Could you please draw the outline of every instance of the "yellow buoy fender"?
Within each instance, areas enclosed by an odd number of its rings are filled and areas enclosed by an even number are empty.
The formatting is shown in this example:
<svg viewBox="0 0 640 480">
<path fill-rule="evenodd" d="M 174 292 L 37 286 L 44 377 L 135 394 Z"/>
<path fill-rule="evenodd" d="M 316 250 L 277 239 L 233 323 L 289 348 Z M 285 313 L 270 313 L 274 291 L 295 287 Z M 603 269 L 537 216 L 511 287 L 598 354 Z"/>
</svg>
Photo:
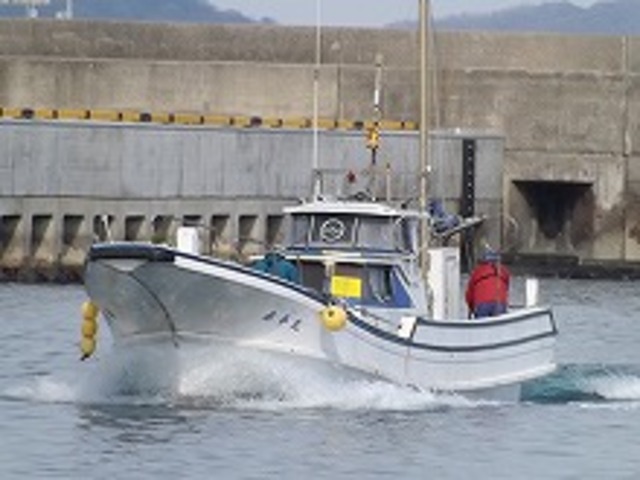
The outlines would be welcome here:
<svg viewBox="0 0 640 480">
<path fill-rule="evenodd" d="M 88 358 L 94 353 L 96 346 L 96 342 L 95 338 L 82 337 L 80 345 L 82 354 L 82 359 Z"/>
<path fill-rule="evenodd" d="M 346 311 L 341 307 L 332 305 L 323 309 L 320 313 L 320 318 L 323 325 L 327 330 L 334 332 L 338 331 L 345 327 L 347 319 Z"/>
<path fill-rule="evenodd" d="M 81 326 L 81 336 L 80 347 L 82 354 L 81 360 L 84 360 L 91 356 L 94 352 L 96 348 L 96 336 L 98 329 L 98 323 L 97 319 L 99 312 L 97 305 L 91 301 L 88 300 L 83 303 L 81 309 L 83 318 Z"/>
<path fill-rule="evenodd" d="M 98 315 L 99 310 L 96 304 L 90 301 L 85 301 L 82 305 L 82 315 L 84 319 L 95 319 Z"/>
<path fill-rule="evenodd" d="M 82 322 L 81 328 L 82 336 L 85 337 L 92 338 L 96 335 L 98 328 L 98 322 L 94 319 L 88 319 L 84 318 Z"/>
</svg>

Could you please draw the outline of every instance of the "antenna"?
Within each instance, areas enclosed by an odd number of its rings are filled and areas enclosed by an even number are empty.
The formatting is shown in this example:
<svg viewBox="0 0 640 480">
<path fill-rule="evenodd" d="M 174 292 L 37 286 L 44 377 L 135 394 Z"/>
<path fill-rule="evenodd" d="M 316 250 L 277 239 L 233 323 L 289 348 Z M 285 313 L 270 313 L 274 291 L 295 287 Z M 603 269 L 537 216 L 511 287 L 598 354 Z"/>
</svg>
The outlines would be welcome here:
<svg viewBox="0 0 640 480">
<path fill-rule="evenodd" d="M 375 56 L 376 72 L 374 92 L 374 120 L 377 124 L 381 119 L 382 115 L 381 100 L 382 76 L 383 55 L 379 53 Z"/>
</svg>

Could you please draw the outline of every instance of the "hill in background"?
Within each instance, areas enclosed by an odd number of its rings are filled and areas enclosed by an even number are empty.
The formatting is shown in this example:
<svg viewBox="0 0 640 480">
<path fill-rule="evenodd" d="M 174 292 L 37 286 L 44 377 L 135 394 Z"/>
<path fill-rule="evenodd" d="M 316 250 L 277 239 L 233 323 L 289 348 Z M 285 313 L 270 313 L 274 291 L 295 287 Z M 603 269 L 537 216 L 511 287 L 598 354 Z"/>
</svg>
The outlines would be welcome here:
<svg viewBox="0 0 640 480">
<path fill-rule="evenodd" d="M 75 0 L 73 7 L 73 18 L 100 19 L 114 19 L 148 21 L 166 21 L 183 22 L 216 23 L 273 23 L 270 19 L 266 18 L 258 20 L 252 19 L 235 10 L 223 10 L 216 7 L 205 0 Z M 66 4 L 65 0 L 51 0 L 50 5 L 37 8 L 40 17 L 54 17 L 65 10 Z M 0 16 L 24 17 L 27 9 L 23 6 L 0 5 Z"/>
<path fill-rule="evenodd" d="M 609 0 L 599 2 L 588 8 L 578 7 L 568 1 L 558 1 L 545 3 L 535 6 L 525 6 L 507 9 L 488 14 L 476 15 L 461 15 L 445 18 L 436 22 L 436 26 L 442 29 L 459 30 L 483 30 L 548 32 L 586 34 L 625 35 L 640 35 L 640 0 Z"/>
<path fill-rule="evenodd" d="M 579 7 L 567 0 L 554 0 L 532 6 L 524 6 L 501 10 L 486 14 L 465 14 L 438 19 L 435 23 L 438 29 L 459 30 L 522 31 L 587 34 L 626 35 L 640 35 L 640 0 L 603 0 L 587 8 Z M 253 19 L 236 10 L 223 10 L 205 0 L 74 0 L 74 17 L 78 18 L 213 23 L 277 23 L 269 18 Z M 66 0 L 51 0 L 51 5 L 37 9 L 41 17 L 55 17 L 58 12 L 64 12 Z M 25 16 L 25 6 L 0 5 L 0 16 Z M 393 28 L 417 28 L 417 20 L 412 19 L 388 25 Z"/>
</svg>

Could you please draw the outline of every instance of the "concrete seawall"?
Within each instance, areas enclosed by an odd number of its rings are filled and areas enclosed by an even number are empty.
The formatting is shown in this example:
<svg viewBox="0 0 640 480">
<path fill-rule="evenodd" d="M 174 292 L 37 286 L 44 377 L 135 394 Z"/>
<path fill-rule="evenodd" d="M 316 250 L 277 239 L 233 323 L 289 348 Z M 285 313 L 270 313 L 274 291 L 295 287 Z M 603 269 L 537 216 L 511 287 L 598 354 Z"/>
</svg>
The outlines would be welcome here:
<svg viewBox="0 0 640 480">
<path fill-rule="evenodd" d="M 308 197 L 311 191 L 313 134 L 309 129 L 292 130 L 223 128 L 30 120 L 0 122 L 0 233 L 0 265 L 5 278 L 38 278 L 45 279 L 78 278 L 88 247 L 95 241 L 151 241 L 173 244 L 179 225 L 198 226 L 202 252 L 227 257 L 246 257 L 283 242 L 287 227 L 281 208 Z M 355 195 L 366 191 L 398 203 L 418 196 L 417 132 L 385 132 L 375 169 L 365 145 L 365 132 L 320 130 L 318 157 L 325 193 L 341 196 Z M 474 196 L 476 212 L 487 214 L 485 239 L 495 246 L 500 244 L 502 202 L 501 193 L 501 170 L 503 138 L 475 133 L 474 148 L 478 166 Z M 434 132 L 432 157 L 441 167 L 434 179 L 434 195 L 445 200 L 453 208 L 461 195 L 461 163 L 463 139 L 472 136 L 448 132 Z"/>
<path fill-rule="evenodd" d="M 0 262 L 6 278 L 27 278 L 34 275 L 44 278 L 77 277 L 89 245 L 96 240 L 135 240 L 174 243 L 177 226 L 186 224 L 199 226 L 203 251 L 225 256 L 244 255 L 260 252 L 266 246 L 281 242 L 284 231 L 282 208 L 310 195 L 312 174 L 312 136 L 309 130 L 270 130 L 124 124 L 114 125 L 97 123 L 6 121 L 0 123 Z M 322 132 L 320 139 L 320 160 L 328 189 L 345 194 L 356 193 L 367 186 L 369 157 L 362 132 Z M 393 162 L 393 181 L 387 185 L 381 170 L 378 190 L 394 192 L 398 196 L 415 189 L 416 133 L 386 134 L 383 162 Z M 344 179 L 348 169 L 358 174 L 357 182 L 347 185 Z"/>
<path fill-rule="evenodd" d="M 571 264 L 612 263 L 634 266 L 640 259 L 640 163 L 638 154 L 640 106 L 640 39 L 631 37 L 596 37 L 438 32 L 431 61 L 435 93 L 430 120 L 432 127 L 497 133 L 504 137 L 504 168 L 500 193 L 503 244 L 515 258 L 568 258 Z M 313 29 L 266 26 L 210 26 L 12 19 L 0 22 L 0 107 L 59 109 L 125 110 L 308 119 L 312 110 L 315 38 Z M 57 132 L 50 141 L 43 122 L 18 123 L 6 120 L 0 124 L 0 169 L 31 159 L 27 172 L 9 177 L 3 175 L 0 203 L 4 217 L 3 242 L 3 263 L 14 265 L 13 245 L 22 230 L 29 240 L 54 232 L 66 232 L 57 215 L 34 213 L 25 224 L 15 219 L 31 201 L 58 199 L 97 204 L 105 186 L 78 187 L 69 194 L 64 179 L 41 192 L 42 179 L 57 171 L 66 172 L 79 183 L 87 181 L 68 162 L 71 158 L 93 175 L 100 168 L 101 148 L 120 156 L 123 165 L 135 164 L 159 183 L 176 181 L 169 161 L 156 160 L 169 151 L 177 158 L 204 158 L 221 145 L 188 128 L 82 125 L 85 135 Z M 418 119 L 416 32 L 360 29 L 326 28 L 323 37 L 319 101 L 321 118 L 358 121 L 370 119 L 376 60 L 383 60 L 383 116 L 388 121 L 414 122 Z M 189 215 L 185 198 L 230 199 L 236 205 L 273 204 L 272 216 L 282 204 L 306 191 L 305 173 L 296 169 L 297 159 L 308 154 L 310 135 L 299 132 L 278 139 L 289 147 L 267 147 L 271 141 L 256 138 L 259 133 L 239 131 L 230 152 L 255 156 L 260 160 L 246 162 L 251 181 L 231 170 L 206 184 L 188 183 L 173 197 L 175 215 Z M 114 215 L 115 228 L 126 233 L 127 201 L 135 218 L 139 202 L 129 177 L 109 173 L 110 205 L 121 205 L 122 214 Z M 352 131 L 353 141 L 335 142 L 332 158 L 362 157 L 361 135 Z M 405 166 L 416 148 L 402 145 L 409 137 L 401 135 L 383 146 Z M 260 187 L 274 164 L 299 176 L 285 177 L 283 190 Z M 246 186 L 239 193 L 221 194 L 215 181 Z M 166 202 L 161 186 L 144 197 L 147 202 Z M 211 178 L 202 159 L 191 167 L 202 178 Z M 90 207 L 83 221 L 91 227 L 99 208 Z M 210 225 L 212 216 L 226 215 L 208 211 L 199 215 Z M 142 155 L 130 145 L 143 142 Z M 276 158 L 282 150 L 299 154 Z M 130 233 L 140 220 L 129 220 Z M 406 194 L 407 185 L 397 187 Z"/>
</svg>

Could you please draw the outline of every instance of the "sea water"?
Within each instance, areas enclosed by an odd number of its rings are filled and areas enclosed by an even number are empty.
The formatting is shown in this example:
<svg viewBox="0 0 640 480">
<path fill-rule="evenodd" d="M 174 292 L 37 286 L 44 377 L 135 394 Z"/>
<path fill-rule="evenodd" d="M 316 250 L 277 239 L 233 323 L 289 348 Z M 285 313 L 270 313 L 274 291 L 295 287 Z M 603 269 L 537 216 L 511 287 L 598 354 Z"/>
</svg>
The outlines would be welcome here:
<svg viewBox="0 0 640 480">
<path fill-rule="evenodd" d="M 217 355 L 206 350 L 187 352 L 176 349 L 142 352 L 114 350 L 106 328 L 100 329 L 97 355 L 84 362 L 79 361 L 80 305 L 86 298 L 81 286 L 0 284 L 0 479 L 71 478 L 200 479 L 324 478 L 539 479 L 640 479 L 640 282 L 541 280 L 541 300 L 552 305 L 559 328 L 557 373 L 525 385 L 523 401 L 516 403 L 477 402 L 454 395 L 437 395 L 374 381 L 340 378 L 328 370 L 307 369 L 299 362 L 229 354 Z M 524 279 L 515 279 L 514 295 L 520 295 Z"/>
</svg>

